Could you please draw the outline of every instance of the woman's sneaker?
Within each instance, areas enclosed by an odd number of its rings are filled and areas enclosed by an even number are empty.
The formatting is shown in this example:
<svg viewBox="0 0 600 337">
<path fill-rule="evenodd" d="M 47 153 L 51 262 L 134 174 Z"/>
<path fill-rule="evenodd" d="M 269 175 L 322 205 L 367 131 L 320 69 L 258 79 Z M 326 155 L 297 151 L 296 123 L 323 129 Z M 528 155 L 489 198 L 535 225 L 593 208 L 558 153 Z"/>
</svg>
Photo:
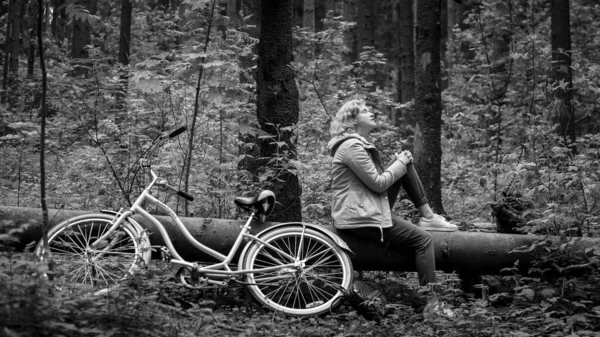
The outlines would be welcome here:
<svg viewBox="0 0 600 337">
<path fill-rule="evenodd" d="M 448 222 L 440 215 L 435 214 L 432 218 L 421 217 L 418 224 L 419 227 L 427 231 L 432 231 L 451 232 L 459 230 L 457 226 Z"/>
</svg>

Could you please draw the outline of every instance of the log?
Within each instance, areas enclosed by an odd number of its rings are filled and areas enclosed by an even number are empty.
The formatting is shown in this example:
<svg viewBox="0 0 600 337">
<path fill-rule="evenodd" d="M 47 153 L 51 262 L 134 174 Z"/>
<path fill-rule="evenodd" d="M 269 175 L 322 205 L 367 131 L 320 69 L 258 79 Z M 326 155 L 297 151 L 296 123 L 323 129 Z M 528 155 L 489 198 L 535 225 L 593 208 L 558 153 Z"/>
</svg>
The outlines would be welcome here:
<svg viewBox="0 0 600 337">
<path fill-rule="evenodd" d="M 548 240 L 559 241 L 559 237 L 545 237 L 526 235 L 470 232 L 431 232 L 435 244 L 436 268 L 446 272 L 456 272 L 467 275 L 486 275 L 497 274 L 504 268 L 513 267 L 518 259 L 520 268 L 525 269 L 538 255 L 538 251 L 524 252 L 510 252 L 514 249 L 523 246 L 530 246 L 538 240 Z M 343 238 L 353 252 L 350 256 L 356 270 L 415 271 L 414 253 L 390 248 L 375 242 L 366 242 L 360 238 L 344 231 L 337 230 L 331 226 L 323 226 Z M 226 255 L 235 240 L 244 221 L 206 218 L 182 218 L 182 222 L 194 237 L 202 243 Z M 22 224 L 29 224 L 28 228 L 19 235 L 19 241 L 14 247 L 23 250 L 27 244 L 38 241 L 41 237 L 41 209 L 31 208 L 0 206 L 0 231 L 5 232 L 4 227 L 13 228 Z M 158 220 L 164 225 L 175 247 L 183 258 L 193 261 L 214 261 L 214 259 L 194 248 L 177 229 L 174 221 L 165 216 L 157 216 Z M 52 225 L 70 218 L 94 212 L 51 209 L 48 214 Z M 137 214 L 133 218 L 151 231 L 150 240 L 152 245 L 164 245 L 164 241 L 152 224 Z M 572 249 L 581 250 L 600 244 L 600 240 L 596 238 L 574 238 Z M 253 224 L 251 232 L 255 234 L 277 223 L 271 222 Z"/>
</svg>

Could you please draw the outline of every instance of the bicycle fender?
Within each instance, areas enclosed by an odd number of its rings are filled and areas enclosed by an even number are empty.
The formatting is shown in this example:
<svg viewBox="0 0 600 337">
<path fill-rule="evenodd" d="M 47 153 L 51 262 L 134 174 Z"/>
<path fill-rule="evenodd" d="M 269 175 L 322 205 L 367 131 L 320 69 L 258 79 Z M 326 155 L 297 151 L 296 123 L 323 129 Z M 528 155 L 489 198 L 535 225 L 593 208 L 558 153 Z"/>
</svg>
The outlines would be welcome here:
<svg viewBox="0 0 600 337">
<path fill-rule="evenodd" d="M 334 243 L 344 250 L 353 254 L 354 254 L 345 241 L 336 234 L 330 230 L 322 226 L 309 223 L 297 222 L 290 222 L 288 223 L 279 223 L 275 225 L 265 229 L 256 235 L 258 237 L 272 230 L 283 227 L 288 226 L 299 226 L 308 227 L 322 233 L 334 241 Z"/>
<path fill-rule="evenodd" d="M 144 228 L 136 221 L 133 218 L 129 217 L 125 220 L 130 223 L 139 234 L 144 233 Z M 149 238 L 147 235 L 148 245 L 148 249 L 144 252 L 142 257 L 146 265 L 148 265 L 151 259 L 151 249 L 149 249 L 150 245 Z M 114 216 L 118 216 L 118 212 L 110 210 L 100 210 L 100 213 Z"/>
<path fill-rule="evenodd" d="M 144 231 L 143 227 L 136 221 L 133 218 L 129 217 L 128 216 L 127 221 L 131 223 L 138 232 L 141 233 Z M 118 212 L 117 211 L 107 210 L 100 210 L 101 213 L 105 214 L 109 214 L 114 216 L 118 216 Z"/>
<path fill-rule="evenodd" d="M 354 255 L 355 255 L 344 240 L 342 239 L 336 234 L 326 228 L 321 226 L 308 223 L 292 222 L 287 223 L 279 223 L 275 225 L 269 227 L 263 230 L 254 236 L 259 237 L 271 231 L 282 227 L 289 226 L 299 226 L 308 227 L 317 231 L 325 235 L 335 242 L 335 244 L 344 250 Z M 251 244 L 247 244 L 243 249 L 239 257 L 238 268 L 240 270 L 244 268 L 243 263 L 244 258 Z"/>
</svg>

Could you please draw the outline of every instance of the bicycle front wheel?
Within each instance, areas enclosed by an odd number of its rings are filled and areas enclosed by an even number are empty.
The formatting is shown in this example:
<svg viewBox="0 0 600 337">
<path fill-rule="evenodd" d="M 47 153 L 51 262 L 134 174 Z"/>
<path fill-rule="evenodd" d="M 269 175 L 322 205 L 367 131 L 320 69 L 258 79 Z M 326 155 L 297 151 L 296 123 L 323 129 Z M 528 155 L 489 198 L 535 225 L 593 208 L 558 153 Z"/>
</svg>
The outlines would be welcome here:
<svg viewBox="0 0 600 337">
<path fill-rule="evenodd" d="M 151 253 L 149 240 L 145 232 L 137 230 L 132 224 L 125 222 L 109 235 L 105 241 L 100 243 L 96 248 L 92 248 L 91 244 L 108 231 L 112 225 L 112 217 L 104 214 L 97 214 L 78 217 L 65 221 L 50 229 L 48 236 L 48 249 L 54 264 L 53 277 L 56 282 L 64 284 L 81 284 L 104 288 L 112 286 L 132 275 L 148 261 Z M 37 257 L 41 262 L 45 257 L 43 243 L 39 242 L 36 252 Z"/>
<path fill-rule="evenodd" d="M 345 251 L 336 245 L 330 238 L 314 229 L 297 226 L 291 226 L 273 230 L 260 237 L 266 244 L 256 242 L 252 244 L 245 256 L 243 265 L 245 270 L 253 270 L 246 277 L 250 292 L 260 302 L 270 308 L 294 316 L 308 316 L 321 314 L 331 310 L 340 303 L 344 290 L 349 288 L 352 277 L 352 266 L 349 258 Z M 297 262 L 297 267 L 276 267 Z M 259 270 L 269 268 L 274 270 Z"/>
</svg>

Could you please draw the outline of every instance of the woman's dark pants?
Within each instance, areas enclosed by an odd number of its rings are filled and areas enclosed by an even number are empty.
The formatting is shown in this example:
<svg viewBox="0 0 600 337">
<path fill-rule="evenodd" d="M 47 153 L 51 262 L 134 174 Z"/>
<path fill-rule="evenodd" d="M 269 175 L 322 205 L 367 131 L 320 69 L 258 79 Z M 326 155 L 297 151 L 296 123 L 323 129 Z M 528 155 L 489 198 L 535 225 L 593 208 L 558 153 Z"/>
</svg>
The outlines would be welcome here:
<svg viewBox="0 0 600 337">
<path fill-rule="evenodd" d="M 435 259 L 433 242 L 430 233 L 413 224 L 408 220 L 392 215 L 392 220 L 393 226 L 388 228 L 383 228 L 383 244 L 389 244 L 389 248 L 393 249 L 396 247 L 401 250 L 414 249 L 419 283 L 422 286 L 436 282 L 435 267 Z M 390 208 L 392 208 L 398 196 L 401 186 L 406 191 L 409 197 L 416 207 L 420 207 L 428 202 L 423 186 L 412 163 L 407 166 L 407 173 L 389 188 L 387 192 L 390 203 Z M 378 242 L 381 242 L 382 234 L 379 228 L 368 227 L 369 228 L 346 229 L 354 234 L 364 238 Z"/>
</svg>

